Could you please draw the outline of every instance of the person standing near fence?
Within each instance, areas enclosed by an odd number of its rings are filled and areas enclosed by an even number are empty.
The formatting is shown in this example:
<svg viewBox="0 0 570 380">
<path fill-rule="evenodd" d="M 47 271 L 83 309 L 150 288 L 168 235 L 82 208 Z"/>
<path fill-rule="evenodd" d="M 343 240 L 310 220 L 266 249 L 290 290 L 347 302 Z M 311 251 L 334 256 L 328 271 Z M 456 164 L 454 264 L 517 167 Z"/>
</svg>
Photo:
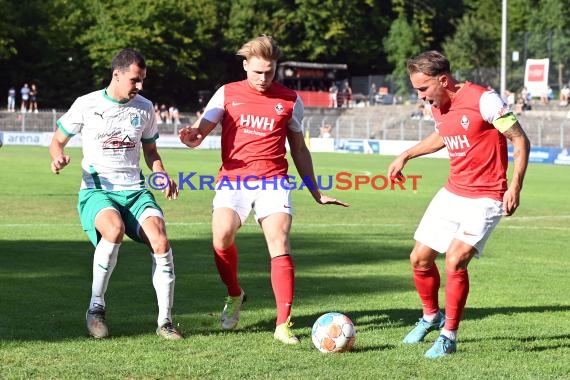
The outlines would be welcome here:
<svg viewBox="0 0 570 380">
<path fill-rule="evenodd" d="M 16 90 L 14 86 L 11 86 L 8 92 L 7 103 L 7 111 L 10 112 L 15 112 L 16 96 Z"/>
<path fill-rule="evenodd" d="M 26 82 L 20 90 L 21 98 L 21 112 L 24 113 L 26 112 L 29 104 L 30 89 L 27 83 Z"/>
<path fill-rule="evenodd" d="M 397 157 L 388 167 L 388 175 L 392 178 L 402 175 L 403 168 L 410 159 L 432 153 L 446 147 L 450 158 L 450 172 L 447 183 L 435 196 L 428 207 L 414 235 L 415 245 L 410 255 L 414 283 L 423 307 L 423 316 L 416 325 L 404 339 L 405 344 L 421 343 L 429 332 L 441 329 L 441 333 L 433 345 L 424 355 L 428 358 L 438 358 L 455 352 L 457 347 L 457 332 L 469 292 L 469 280 L 467 266 L 472 258 L 481 255 L 486 242 L 503 215 L 510 216 L 517 210 L 529 157 L 530 145 L 528 138 L 511 110 L 496 92 L 469 82 L 459 83 L 451 74 L 449 60 L 438 51 L 429 51 L 407 60 L 407 70 L 413 87 L 418 93 L 420 99 L 431 104 L 433 117 L 435 121 L 435 132 Z M 438 255 L 445 253 L 445 270 L 447 279 L 445 287 L 445 315 L 440 309 L 438 299 L 440 276 L 435 261 Z M 514 166 L 511 182 L 507 188 L 507 138 L 512 142 Z"/>
<path fill-rule="evenodd" d="M 29 103 L 29 112 L 39 113 L 38 112 L 38 90 L 36 84 L 31 84 L 30 92 L 29 94 L 30 98 Z"/>
</svg>

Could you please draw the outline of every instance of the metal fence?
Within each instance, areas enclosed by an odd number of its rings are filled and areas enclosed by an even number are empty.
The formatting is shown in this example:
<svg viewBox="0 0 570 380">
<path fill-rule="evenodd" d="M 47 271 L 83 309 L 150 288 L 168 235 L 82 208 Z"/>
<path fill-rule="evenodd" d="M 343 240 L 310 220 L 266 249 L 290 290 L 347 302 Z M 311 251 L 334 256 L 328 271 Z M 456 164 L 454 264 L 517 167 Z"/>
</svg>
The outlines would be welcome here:
<svg viewBox="0 0 570 380">
<path fill-rule="evenodd" d="M 349 138 L 357 138 L 391 140 L 420 140 L 434 131 L 433 120 L 413 119 L 411 115 L 416 106 L 397 105 L 383 106 L 356 108 L 340 110 L 314 109 L 308 109 L 303 120 L 304 127 L 309 137 L 319 137 L 325 129 L 335 139 Z M 527 111 L 517 117 L 529 137 L 533 146 L 554 147 L 570 147 L 570 108 L 555 108 L 551 109 Z M 0 112 L 0 131 L 39 132 L 50 132 L 54 130 L 57 120 L 65 111 L 52 110 L 38 113 Z M 183 126 L 191 124 L 196 120 L 196 116 L 191 114 L 181 114 L 181 124 L 159 124 L 159 133 L 164 135 L 177 134 L 178 130 Z M 221 128 L 217 127 L 212 133 L 219 134 Z"/>
<path fill-rule="evenodd" d="M 414 108 L 407 106 L 395 106 L 386 106 L 368 107 L 361 110 L 353 109 L 348 113 L 344 113 L 340 115 L 306 115 L 303 122 L 311 137 L 320 137 L 322 130 L 327 130 L 335 139 L 346 138 L 361 138 L 391 140 L 421 140 L 434 131 L 434 124 L 432 120 L 415 119 L 410 116 Z M 552 147 L 570 147 L 570 109 L 556 109 L 527 111 L 517 116 L 520 123 L 526 132 L 533 146 Z M 375 107 L 379 111 L 372 111 Z"/>
</svg>

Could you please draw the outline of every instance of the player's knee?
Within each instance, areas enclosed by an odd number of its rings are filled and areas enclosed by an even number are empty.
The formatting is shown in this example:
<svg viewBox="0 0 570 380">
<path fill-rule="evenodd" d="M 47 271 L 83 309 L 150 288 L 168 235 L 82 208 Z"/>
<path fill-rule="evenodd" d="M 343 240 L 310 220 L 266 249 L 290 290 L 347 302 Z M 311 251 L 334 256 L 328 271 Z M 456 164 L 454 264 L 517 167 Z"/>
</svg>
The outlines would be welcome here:
<svg viewBox="0 0 570 380">
<path fill-rule="evenodd" d="M 102 237 L 109 241 L 116 243 L 122 242 L 125 232 L 125 227 L 123 223 L 114 222 L 105 224 L 102 228 L 98 229 Z"/>
<path fill-rule="evenodd" d="M 235 233 L 236 232 L 227 230 L 225 231 L 219 231 L 219 230 L 214 232 L 213 237 L 213 246 L 219 249 L 226 249 L 230 247 L 234 244 L 235 238 Z"/>
<path fill-rule="evenodd" d="M 450 254 L 449 251 L 446 255 L 446 270 L 455 271 L 467 268 L 470 259 L 469 255 L 456 255 Z"/>
<path fill-rule="evenodd" d="M 232 246 L 234 243 L 234 239 L 232 238 L 227 237 L 225 238 L 217 238 L 213 240 L 213 246 L 218 249 L 225 250 Z"/>
<path fill-rule="evenodd" d="M 434 261 L 434 257 L 431 255 L 421 251 L 421 250 L 414 249 L 410 255 L 410 263 L 413 268 L 422 269 L 428 269 L 433 265 Z"/>
<path fill-rule="evenodd" d="M 151 240 L 150 241 L 151 249 L 152 247 L 153 252 L 158 253 L 166 252 L 170 250 L 170 245 L 166 235 L 160 235 L 155 238 Z"/>
</svg>

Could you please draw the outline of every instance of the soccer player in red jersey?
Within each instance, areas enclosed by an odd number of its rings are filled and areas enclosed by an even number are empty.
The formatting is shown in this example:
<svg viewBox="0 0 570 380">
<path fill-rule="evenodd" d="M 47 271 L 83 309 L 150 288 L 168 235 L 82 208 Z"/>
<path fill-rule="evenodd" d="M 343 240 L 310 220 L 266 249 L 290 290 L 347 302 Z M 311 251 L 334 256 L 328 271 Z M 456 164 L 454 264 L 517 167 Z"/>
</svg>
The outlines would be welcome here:
<svg viewBox="0 0 570 380">
<path fill-rule="evenodd" d="M 423 307 L 423 316 L 403 341 L 409 344 L 421 342 L 429 332 L 441 329 L 441 334 L 433 345 L 424 355 L 429 358 L 438 358 L 456 351 L 457 331 L 469 291 L 469 281 L 467 267 L 471 259 L 480 255 L 492 231 L 498 223 L 502 215 L 511 216 L 518 207 L 530 150 L 530 143 L 514 114 L 495 91 L 469 82 L 458 82 L 450 73 L 450 61 L 438 51 L 427 51 L 407 61 L 407 70 L 412 84 L 420 99 L 431 104 L 436 130 L 429 136 L 397 157 L 388 168 L 388 176 L 393 177 L 401 175 L 404 167 L 410 159 L 432 153 L 446 147 L 450 157 L 450 173 L 446 184 L 435 196 L 428 207 L 414 235 L 415 245 L 410 256 L 414 282 Z M 439 310 L 438 295 L 440 276 L 435 261 L 438 253 L 446 255 L 445 315 Z M 514 168 L 511 183 L 507 187 L 507 138 L 513 145 Z"/>
<path fill-rule="evenodd" d="M 273 81 L 280 49 L 272 38 L 264 35 L 245 43 L 237 52 L 238 56 L 244 57 L 243 64 L 248 79 L 227 84 L 219 88 L 208 103 L 201 116 L 192 127 L 183 128 L 179 134 L 182 142 L 193 149 L 221 122 L 222 165 L 220 169 L 213 205 L 212 227 L 215 262 L 221 278 L 227 288 L 228 295 L 221 317 L 221 328 L 228 330 L 235 328 L 239 320 L 240 311 L 246 296 L 238 281 L 237 271 L 238 253 L 235 243 L 236 233 L 253 209 L 257 221 L 263 230 L 271 259 L 271 281 L 277 307 L 277 317 L 274 338 L 286 344 L 298 344 L 298 340 L 291 331 L 290 318 L 294 292 L 294 265 L 291 255 L 289 236 L 292 220 L 291 189 L 287 181 L 288 164 L 286 158 L 286 140 L 289 144 L 290 154 L 301 177 L 311 182 L 308 188 L 316 202 L 322 204 L 349 205 L 336 199 L 326 196 L 319 191 L 315 177 L 311 156 L 305 142 L 301 123 L 304 109 L 301 99 L 293 90 Z"/>
</svg>

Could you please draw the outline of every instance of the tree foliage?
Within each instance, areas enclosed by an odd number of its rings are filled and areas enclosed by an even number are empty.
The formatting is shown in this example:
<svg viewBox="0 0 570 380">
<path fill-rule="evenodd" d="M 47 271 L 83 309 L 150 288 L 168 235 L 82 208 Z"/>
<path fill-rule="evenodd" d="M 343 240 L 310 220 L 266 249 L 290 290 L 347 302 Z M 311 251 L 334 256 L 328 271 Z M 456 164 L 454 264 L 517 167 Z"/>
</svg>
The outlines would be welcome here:
<svg viewBox="0 0 570 380">
<path fill-rule="evenodd" d="M 407 59 L 421 52 L 426 47 L 426 43 L 421 37 L 421 33 L 419 25 L 413 19 L 410 24 L 403 13 L 392 24 L 388 35 L 384 40 L 384 47 L 389 61 L 394 67 L 392 74 L 393 80 L 396 88 L 394 92 L 398 95 L 404 95 L 408 93 L 409 88 L 405 63 Z"/>
<path fill-rule="evenodd" d="M 398 92 L 406 88 L 405 60 L 423 49 L 441 49 L 450 57 L 453 69 L 463 76 L 491 83 L 496 76 L 500 55 L 501 2 L 496 0 L 432 0 L 428 2 L 419 0 L 239 0 L 215 2 L 210 0 L 29 0 L 22 2 L 0 0 L 0 89 L 35 82 L 40 88 L 40 106 L 64 108 L 78 95 L 107 85 L 110 78 L 110 59 L 122 47 L 135 47 L 143 53 L 149 66 L 144 94 L 157 102 L 176 103 L 182 109 L 195 108 L 198 90 L 213 90 L 222 83 L 243 78 L 243 70 L 234 52 L 246 41 L 261 34 L 271 34 L 282 47 L 285 60 L 348 63 L 352 75 L 391 74 Z M 570 35 L 566 27 L 570 14 L 570 0 L 509 0 L 509 51 L 522 49 L 524 58 L 547 56 L 559 67 L 561 76 L 568 80 L 570 64 Z M 521 68 L 513 63 L 513 73 Z"/>
</svg>

